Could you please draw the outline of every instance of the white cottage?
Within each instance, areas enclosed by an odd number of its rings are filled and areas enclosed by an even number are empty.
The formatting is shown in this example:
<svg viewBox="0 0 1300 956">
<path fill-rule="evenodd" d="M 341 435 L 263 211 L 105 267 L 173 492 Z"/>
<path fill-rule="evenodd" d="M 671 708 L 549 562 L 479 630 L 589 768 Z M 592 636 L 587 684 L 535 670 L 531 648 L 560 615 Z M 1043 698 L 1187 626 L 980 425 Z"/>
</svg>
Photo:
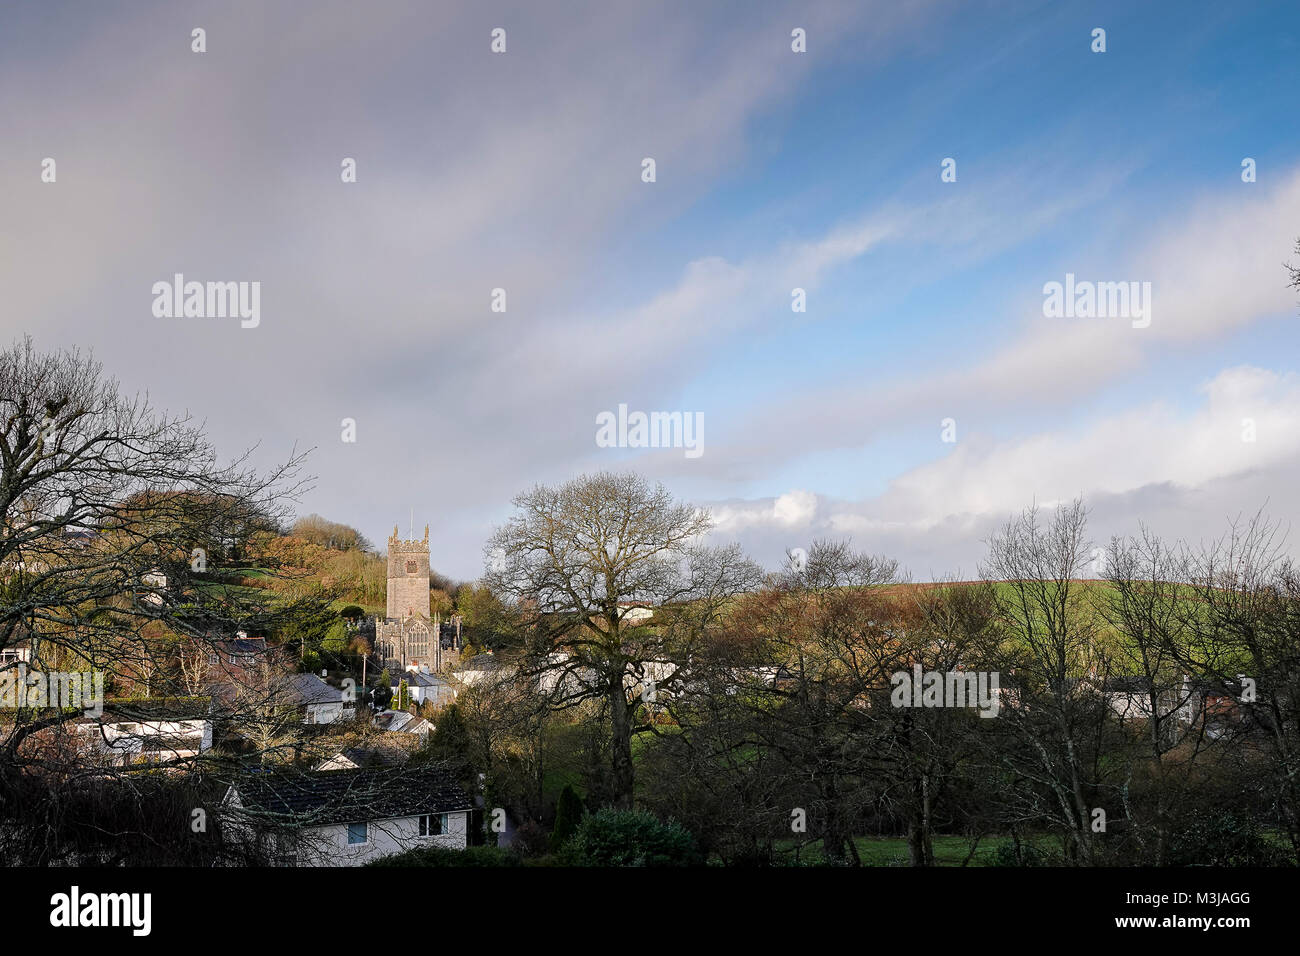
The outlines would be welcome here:
<svg viewBox="0 0 1300 956">
<path fill-rule="evenodd" d="M 385 767 L 305 773 L 258 774 L 230 787 L 222 803 L 223 818 L 236 839 L 259 842 L 280 865 L 313 866 L 358 866 L 389 855 L 423 847 L 462 849 L 467 845 L 473 800 L 438 768 L 426 767 Z"/>
<path fill-rule="evenodd" d="M 285 678 L 282 686 L 277 689 L 277 697 L 301 710 L 304 724 L 327 724 L 336 722 L 353 716 L 354 708 L 350 707 L 343 691 L 328 684 L 313 674 L 293 674 Z"/>
<path fill-rule="evenodd" d="M 213 725 L 208 698 L 127 700 L 106 702 L 103 714 L 97 717 L 85 717 L 78 722 L 84 748 L 101 756 L 108 764 L 125 766 L 141 763 L 168 763 L 195 757 L 213 746 Z"/>
</svg>

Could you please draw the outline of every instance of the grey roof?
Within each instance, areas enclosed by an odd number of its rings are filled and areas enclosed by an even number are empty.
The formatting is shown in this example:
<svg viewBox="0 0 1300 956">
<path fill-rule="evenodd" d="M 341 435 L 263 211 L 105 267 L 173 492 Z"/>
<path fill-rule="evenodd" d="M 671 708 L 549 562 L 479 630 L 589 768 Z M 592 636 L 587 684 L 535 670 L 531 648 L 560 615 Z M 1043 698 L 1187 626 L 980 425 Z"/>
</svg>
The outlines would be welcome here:
<svg viewBox="0 0 1300 956">
<path fill-rule="evenodd" d="M 234 638 L 220 639 L 213 642 L 215 648 L 228 654 L 258 655 L 267 653 L 267 645 L 265 639 L 260 637 L 253 638 Z"/>
<path fill-rule="evenodd" d="M 182 697 L 176 698 L 108 699 L 103 702 L 103 715 L 99 717 L 84 717 L 81 722 L 96 723 L 172 721 L 207 719 L 211 711 L 211 700 L 206 697 Z"/>
<path fill-rule="evenodd" d="M 375 726 L 385 730 L 406 733 L 418 733 L 423 725 L 427 726 L 432 730 L 432 725 L 422 718 L 404 711 L 389 710 L 376 715 L 374 722 Z"/>
<path fill-rule="evenodd" d="M 343 702 L 343 691 L 329 685 L 314 674 L 305 673 L 290 675 L 286 680 L 286 691 L 295 697 L 301 706 Z"/>
<path fill-rule="evenodd" d="M 325 825 L 470 810 L 473 804 L 468 795 L 440 769 L 432 766 L 414 767 L 382 767 L 303 773 L 278 773 L 256 774 L 233 787 L 244 809 L 273 823 L 303 826 Z"/>
<path fill-rule="evenodd" d="M 408 688 L 419 687 L 451 687 L 448 682 L 436 676 L 419 672 L 404 672 L 391 678 L 392 688 L 397 688 L 403 680 L 407 683 Z"/>
<path fill-rule="evenodd" d="M 345 748 L 331 760 L 340 757 L 346 758 L 358 767 L 389 767 L 402 765 L 409 759 L 410 753 L 402 748 L 374 746 L 369 747 L 356 746 Z"/>
</svg>

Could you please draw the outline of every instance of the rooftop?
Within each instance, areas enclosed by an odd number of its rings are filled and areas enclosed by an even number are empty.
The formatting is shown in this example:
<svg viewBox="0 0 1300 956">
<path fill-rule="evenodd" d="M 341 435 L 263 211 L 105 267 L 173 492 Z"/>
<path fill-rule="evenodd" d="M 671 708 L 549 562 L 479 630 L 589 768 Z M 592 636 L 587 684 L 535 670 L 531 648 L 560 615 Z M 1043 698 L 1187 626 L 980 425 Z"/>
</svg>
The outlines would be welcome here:
<svg viewBox="0 0 1300 956">
<path fill-rule="evenodd" d="M 307 705 L 337 703 L 343 701 L 344 696 L 342 691 L 329 685 L 314 674 L 303 673 L 288 676 L 285 680 L 285 688 L 289 696 L 295 697 L 300 705 Z"/>
<path fill-rule="evenodd" d="M 232 787 L 245 811 L 277 823 L 304 826 L 314 826 L 471 810 L 471 798 L 440 769 L 432 766 L 415 767 L 377 767 L 319 772 L 273 773 L 255 775 Z"/>
</svg>

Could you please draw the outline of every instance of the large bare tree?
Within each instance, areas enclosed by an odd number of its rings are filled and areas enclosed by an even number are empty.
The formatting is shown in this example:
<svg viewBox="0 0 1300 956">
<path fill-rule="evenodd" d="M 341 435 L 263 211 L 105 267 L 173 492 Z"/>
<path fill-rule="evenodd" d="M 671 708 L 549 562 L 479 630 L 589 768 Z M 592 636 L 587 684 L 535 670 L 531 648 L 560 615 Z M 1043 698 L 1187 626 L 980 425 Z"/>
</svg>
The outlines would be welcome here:
<svg viewBox="0 0 1300 956">
<path fill-rule="evenodd" d="M 1111 668 L 1107 650 L 1098 633 L 1098 619 L 1089 596 L 1092 546 L 1087 534 L 1087 512 L 1081 500 L 1056 505 L 1046 521 L 1036 505 L 1009 520 L 991 540 L 982 575 L 990 584 L 1004 637 L 996 665 L 1011 691 L 995 724 L 995 754 L 1012 784 L 1007 791 L 1004 822 L 1011 827 L 1049 827 L 1065 834 L 1068 858 L 1089 866 L 1098 858 L 1093 812 L 1116 793 L 1107 787 L 1103 734 L 1107 728 L 1106 702 L 1101 692 Z"/>
<path fill-rule="evenodd" d="M 605 702 L 610 726 L 612 802 L 619 807 L 632 806 L 634 775 L 631 742 L 635 734 L 653 729 L 641 702 L 680 692 L 687 682 L 692 643 L 718 621 L 732 597 L 760 583 L 760 571 L 735 547 L 707 547 L 702 540 L 712 524 L 707 512 L 674 500 L 667 490 L 633 474 L 600 473 L 577 478 L 558 487 L 538 486 L 514 499 L 516 515 L 494 533 L 485 549 L 488 560 L 485 584 L 512 605 L 529 650 L 520 672 L 532 676 L 556 707 L 574 706 L 595 696 Z M 647 621 L 639 608 L 649 608 L 654 616 Z"/>
<path fill-rule="evenodd" d="M 68 350 L 40 352 L 28 338 L 0 352 L 0 650 L 9 651 L 0 665 L 12 680 L 20 659 L 28 671 L 101 672 L 106 695 L 161 698 L 191 696 L 202 682 L 196 669 L 239 631 L 272 633 L 320 606 L 326 595 L 290 600 L 229 585 L 219 572 L 255 532 L 280 525 L 303 484 L 300 453 L 266 473 L 251 467 L 251 452 L 224 462 L 198 425 L 187 417 L 156 412 L 145 397 L 126 395 L 92 357 Z M 107 780 L 126 785 L 148 767 L 110 765 L 87 758 L 77 729 L 83 712 L 67 708 L 27 707 L 0 713 L 0 830 L 9 859 L 31 862 L 76 858 L 76 851 L 49 845 L 53 832 L 76 839 L 78 830 L 64 825 L 76 794 Z"/>
</svg>

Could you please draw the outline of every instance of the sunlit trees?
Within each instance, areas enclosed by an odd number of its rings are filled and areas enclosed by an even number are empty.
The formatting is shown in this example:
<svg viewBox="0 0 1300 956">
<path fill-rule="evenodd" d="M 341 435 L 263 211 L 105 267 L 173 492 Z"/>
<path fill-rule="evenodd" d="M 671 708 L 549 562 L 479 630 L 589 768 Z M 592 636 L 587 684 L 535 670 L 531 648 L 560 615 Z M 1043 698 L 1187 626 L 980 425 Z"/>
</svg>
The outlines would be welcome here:
<svg viewBox="0 0 1300 956">
<path fill-rule="evenodd" d="M 597 695 L 606 704 L 611 740 L 611 785 L 616 806 L 631 807 L 633 792 L 632 736 L 639 732 L 637 699 L 652 680 L 658 693 L 672 694 L 685 680 L 691 637 L 713 620 L 728 600 L 757 583 L 757 569 L 735 548 L 706 548 L 700 539 L 712 524 L 706 512 L 675 501 L 663 486 L 652 487 L 638 475 L 604 473 L 581 477 L 554 488 L 539 486 L 515 498 L 516 515 L 494 533 L 485 551 L 490 564 L 484 583 L 514 607 L 529 641 L 529 669 L 558 705 L 570 705 Z M 634 601 L 654 608 L 655 619 L 649 623 L 629 613 Z"/>
</svg>

